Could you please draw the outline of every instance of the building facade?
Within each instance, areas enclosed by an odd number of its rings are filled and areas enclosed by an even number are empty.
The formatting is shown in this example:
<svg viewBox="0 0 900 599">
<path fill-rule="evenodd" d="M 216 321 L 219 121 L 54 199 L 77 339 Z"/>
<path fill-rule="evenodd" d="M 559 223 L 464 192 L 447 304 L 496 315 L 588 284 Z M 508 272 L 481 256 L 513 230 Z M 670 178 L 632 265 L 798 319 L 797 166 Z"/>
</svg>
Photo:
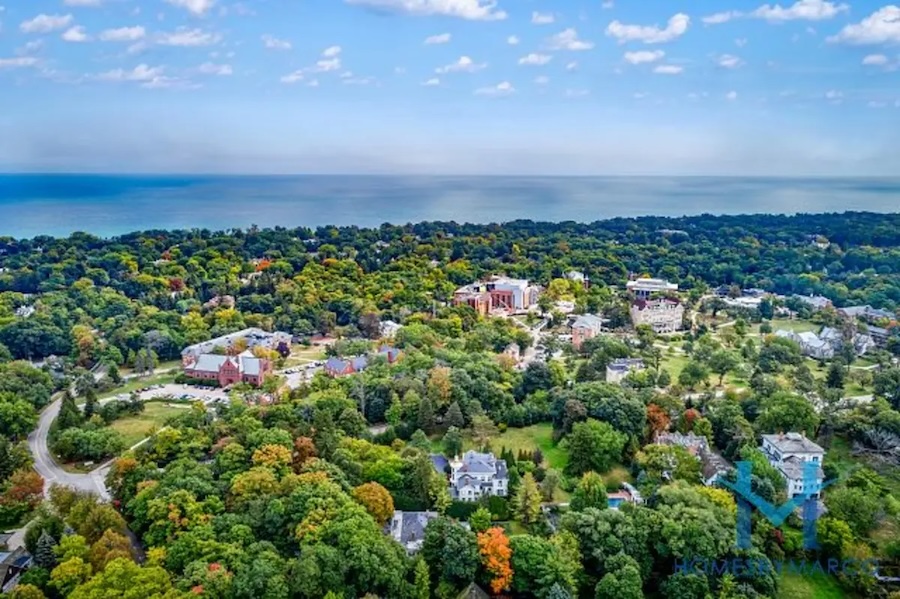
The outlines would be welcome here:
<svg viewBox="0 0 900 599">
<path fill-rule="evenodd" d="M 657 333 L 671 333 L 681 330 L 684 316 L 684 306 L 677 300 L 664 298 L 656 300 L 650 300 L 638 299 L 633 302 L 630 310 L 632 321 L 635 327 L 642 325 L 648 325 Z"/>
<path fill-rule="evenodd" d="M 625 359 L 616 359 L 608 364 L 606 370 L 606 382 L 611 383 L 620 383 L 632 372 L 636 372 L 646 369 L 642 359 L 623 358 Z"/>
<path fill-rule="evenodd" d="M 671 283 L 664 279 L 648 278 L 637 278 L 626 282 L 626 289 L 637 299 L 649 300 L 652 294 L 665 294 L 672 293 L 678 290 L 678 285 Z"/>
<path fill-rule="evenodd" d="M 495 309 L 511 311 L 519 311 L 526 310 L 537 303 L 539 288 L 530 284 L 526 279 L 514 279 L 498 276 L 494 276 L 485 281 L 473 283 L 458 289 L 454 295 L 454 305 L 469 305 L 478 313 L 484 315 Z"/>
<path fill-rule="evenodd" d="M 601 333 L 605 321 L 601 317 L 591 314 L 585 314 L 577 317 L 571 326 L 572 342 L 573 347 L 578 350 L 584 342 L 595 337 Z"/>
<path fill-rule="evenodd" d="M 190 355 L 184 358 L 184 374 L 193 379 L 217 381 L 218 385 L 223 388 L 241 382 L 260 387 L 272 372 L 272 364 L 270 360 L 253 357 L 251 352 L 247 351 L 235 356 L 212 354 L 202 354 L 196 357 Z"/>
<path fill-rule="evenodd" d="M 249 328 L 186 347 L 182 352 L 182 357 L 192 356 L 196 358 L 204 354 L 210 354 L 217 348 L 231 354 L 239 340 L 245 341 L 247 350 L 257 347 L 278 351 L 284 355 L 284 351 L 290 352 L 292 337 L 289 333 L 277 331 L 270 333 L 258 328 Z"/>
<path fill-rule="evenodd" d="M 450 492 L 452 498 L 462 501 L 475 501 L 484 496 L 506 496 L 508 492 L 508 474 L 506 462 L 502 459 L 498 459 L 491 453 L 480 453 L 469 450 L 461 457 L 457 457 L 450 461 Z"/>
<path fill-rule="evenodd" d="M 784 434 L 763 435 L 761 448 L 771 464 L 777 468 L 786 481 L 788 498 L 792 498 L 799 494 L 810 493 L 812 497 L 818 498 L 824 478 L 824 473 L 821 466 L 823 462 L 825 453 L 823 448 L 807 438 L 802 433 L 791 432 Z M 817 465 L 817 474 L 814 489 L 805 488 L 804 472 L 807 461 Z"/>
</svg>

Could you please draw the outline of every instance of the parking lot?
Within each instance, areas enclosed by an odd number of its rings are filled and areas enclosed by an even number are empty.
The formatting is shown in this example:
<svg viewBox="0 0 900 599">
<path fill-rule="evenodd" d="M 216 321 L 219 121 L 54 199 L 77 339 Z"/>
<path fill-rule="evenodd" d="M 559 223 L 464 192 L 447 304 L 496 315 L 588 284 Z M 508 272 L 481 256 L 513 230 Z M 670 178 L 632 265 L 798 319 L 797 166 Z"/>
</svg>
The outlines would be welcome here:
<svg viewBox="0 0 900 599">
<path fill-rule="evenodd" d="M 150 387 L 136 392 L 142 401 L 156 399 L 169 398 L 185 400 L 203 401 L 204 403 L 208 403 L 218 400 L 227 400 L 228 396 L 226 392 L 218 388 L 200 387 L 182 384 L 172 384 L 154 385 Z M 115 400 L 125 400 L 129 399 L 129 394 L 122 394 L 113 398 Z"/>
<path fill-rule="evenodd" d="M 308 364 L 287 369 L 276 373 L 285 378 L 287 386 L 293 389 L 297 388 L 303 383 L 310 381 L 316 373 L 322 369 L 324 361 L 315 361 Z"/>
</svg>

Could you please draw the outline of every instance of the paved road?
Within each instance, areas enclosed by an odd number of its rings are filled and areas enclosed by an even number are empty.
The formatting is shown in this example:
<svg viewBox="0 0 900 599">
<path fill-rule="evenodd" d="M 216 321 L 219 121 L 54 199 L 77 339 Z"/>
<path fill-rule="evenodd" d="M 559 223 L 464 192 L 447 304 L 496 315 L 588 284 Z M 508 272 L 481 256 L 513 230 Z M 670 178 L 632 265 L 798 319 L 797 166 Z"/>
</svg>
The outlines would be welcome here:
<svg viewBox="0 0 900 599">
<path fill-rule="evenodd" d="M 95 493 L 105 500 L 109 498 L 103 479 L 108 468 L 100 467 L 89 473 L 83 474 L 67 472 L 56 463 L 48 447 L 47 438 L 52 424 L 59 412 L 62 399 L 61 397 L 55 400 L 41 413 L 38 426 L 28 437 L 28 445 L 33 456 L 35 470 L 45 479 L 45 492 L 49 489 L 50 485 L 55 483 L 72 487 L 76 489 Z"/>
</svg>

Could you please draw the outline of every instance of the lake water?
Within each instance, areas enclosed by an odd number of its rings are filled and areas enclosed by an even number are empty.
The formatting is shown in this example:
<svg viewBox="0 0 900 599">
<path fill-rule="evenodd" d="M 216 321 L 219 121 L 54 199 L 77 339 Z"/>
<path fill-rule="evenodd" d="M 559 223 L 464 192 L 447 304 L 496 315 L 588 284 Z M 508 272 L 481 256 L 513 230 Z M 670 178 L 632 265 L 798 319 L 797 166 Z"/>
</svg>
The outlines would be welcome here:
<svg viewBox="0 0 900 599">
<path fill-rule="evenodd" d="M 264 227 L 285 226 L 356 225 L 370 227 L 386 223 L 401 224 L 431 220 L 483 223 L 527 219 L 538 221 L 591 221 L 620 216 L 824 212 L 865 211 L 900 212 L 900 178 L 789 178 L 693 177 L 505 177 L 311 176 L 137 176 L 0 174 L 0 234 L 22 238 L 45 234 L 59 236 L 82 230 L 107 237 L 136 230 L 184 228 L 226 229 L 254 224 Z"/>
</svg>

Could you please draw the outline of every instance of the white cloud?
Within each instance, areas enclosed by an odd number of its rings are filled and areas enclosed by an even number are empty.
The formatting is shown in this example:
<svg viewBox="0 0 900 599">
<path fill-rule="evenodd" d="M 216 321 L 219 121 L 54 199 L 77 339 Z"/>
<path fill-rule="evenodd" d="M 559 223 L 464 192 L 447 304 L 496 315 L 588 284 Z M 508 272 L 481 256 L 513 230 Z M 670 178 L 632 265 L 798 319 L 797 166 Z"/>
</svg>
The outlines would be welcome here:
<svg viewBox="0 0 900 599">
<path fill-rule="evenodd" d="M 345 85 L 358 85 L 362 86 L 374 84 L 377 82 L 375 78 L 370 76 L 364 77 L 356 77 L 344 78 L 341 82 Z"/>
<path fill-rule="evenodd" d="M 534 11 L 531 18 L 531 22 L 538 25 L 551 24 L 555 22 L 555 16 L 551 13 L 542 13 Z"/>
<path fill-rule="evenodd" d="M 888 57 L 882 54 L 872 54 L 864 57 L 862 61 L 862 65 L 869 65 L 880 66 L 888 64 Z"/>
<path fill-rule="evenodd" d="M 534 79 L 534 83 L 540 85 L 545 85 L 549 83 L 549 78 L 546 76 L 539 76 Z"/>
<path fill-rule="evenodd" d="M 509 81 L 504 81 L 494 86 L 476 89 L 474 93 L 477 95 L 496 96 L 507 96 L 515 93 L 515 89 Z"/>
<path fill-rule="evenodd" d="M 531 53 L 519 59 L 518 64 L 523 65 L 536 66 L 545 65 L 552 60 L 552 56 L 544 54 Z"/>
<path fill-rule="evenodd" d="M 601 8 L 608 10 L 614 8 L 614 1 L 612 0 L 606 0 L 601 3 Z"/>
<path fill-rule="evenodd" d="M 211 45 L 217 43 L 222 37 L 218 34 L 204 31 L 200 29 L 189 29 L 185 27 L 180 27 L 174 32 L 161 34 L 157 40 L 157 44 L 168 46 L 194 47 Z"/>
<path fill-rule="evenodd" d="M 737 38 L 733 41 L 737 47 L 742 48 L 747 45 L 748 41 L 747 38 Z"/>
<path fill-rule="evenodd" d="M 298 82 L 304 80 L 305 74 L 302 69 L 293 72 L 280 78 L 281 83 L 290 84 Z"/>
<path fill-rule="evenodd" d="M 331 58 L 318 60 L 315 65 L 306 69 L 306 71 L 319 73 L 335 71 L 339 70 L 341 67 L 341 61 L 339 57 L 335 57 Z"/>
<path fill-rule="evenodd" d="M 565 68 L 567 71 L 573 71 L 577 70 L 579 64 L 575 61 L 574 61 L 567 63 L 567 64 Z"/>
<path fill-rule="evenodd" d="M 431 78 L 422 83 L 422 86 L 428 87 L 432 87 L 439 86 L 440 84 L 440 79 L 438 78 Z"/>
<path fill-rule="evenodd" d="M 125 27 L 114 29 L 109 29 L 105 30 L 99 35 L 99 39 L 103 41 L 116 42 L 133 42 L 144 38 L 146 34 L 144 27 L 140 26 Z"/>
<path fill-rule="evenodd" d="M 102 4 L 102 0 L 64 0 L 63 4 L 67 6 L 78 7 L 96 7 Z"/>
<path fill-rule="evenodd" d="M 497 0 L 344 0 L 347 4 L 363 6 L 378 10 L 390 11 L 415 16 L 434 16 L 438 15 L 454 17 L 469 20 L 493 21 L 506 19 L 508 15 L 505 11 L 497 9 Z"/>
<path fill-rule="evenodd" d="M 24 55 L 33 53 L 38 51 L 42 49 L 44 45 L 43 39 L 37 39 L 26 42 L 23 46 L 16 49 L 16 54 L 20 55 Z"/>
<path fill-rule="evenodd" d="M 721 67 L 729 69 L 733 69 L 738 67 L 743 64 L 742 60 L 738 57 L 733 55 L 727 54 L 723 54 L 716 59 L 716 63 Z"/>
<path fill-rule="evenodd" d="M 773 5 L 765 4 L 753 11 L 750 16 L 778 22 L 793 20 L 806 20 L 815 21 L 831 19 L 840 13 L 849 10 L 849 6 L 843 3 L 839 4 L 823 0 L 799 0 L 789 7 L 785 8 L 778 4 Z"/>
<path fill-rule="evenodd" d="M 824 95 L 825 99 L 835 101 L 839 101 L 843 99 L 843 92 L 836 90 L 828 90 Z"/>
<path fill-rule="evenodd" d="M 40 14 L 34 18 L 20 24 L 20 30 L 25 33 L 46 33 L 57 30 L 63 29 L 70 26 L 73 20 L 72 14 L 62 15 L 54 15 Z"/>
<path fill-rule="evenodd" d="M 202 16 L 214 6 L 217 0 L 165 0 L 170 4 L 176 7 L 185 9 L 195 15 Z"/>
<path fill-rule="evenodd" d="M 727 93 L 726 92 L 725 98 L 730 101 L 734 101 L 738 98 L 738 94 L 737 92 L 732 90 Z"/>
<path fill-rule="evenodd" d="M 269 34 L 265 34 L 260 37 L 265 47 L 265 48 L 277 50 L 290 50 L 292 47 L 291 41 L 283 40 Z"/>
<path fill-rule="evenodd" d="M 406 69 L 407 68 L 398 66 L 394 68 L 394 73 L 397 75 L 402 75 L 406 74 Z"/>
<path fill-rule="evenodd" d="M 63 33 L 61 37 L 64 41 L 77 43 L 81 43 L 91 41 L 91 38 L 87 34 L 83 26 L 76 26 L 70 28 Z"/>
<path fill-rule="evenodd" d="M 645 63 L 649 63 L 657 61 L 661 59 L 665 56 L 665 52 L 660 50 L 653 51 L 644 51 L 626 52 L 624 55 L 624 60 L 629 63 L 635 65 Z"/>
<path fill-rule="evenodd" d="M 140 87 L 148 89 L 168 89 L 172 88 L 185 89 L 195 89 L 200 87 L 200 85 L 194 84 L 187 79 L 176 77 L 158 76 L 148 81 L 141 83 Z"/>
<path fill-rule="evenodd" d="M 18 68 L 35 66 L 39 62 L 37 58 L 33 57 L 17 57 L 15 58 L 0 58 L 0 69 L 7 68 Z"/>
<path fill-rule="evenodd" d="M 871 108 L 883 108 L 887 106 L 887 103 L 883 101 L 869 101 L 867 105 Z"/>
<path fill-rule="evenodd" d="M 654 68 L 653 72 L 657 74 L 673 75 L 677 75 L 683 73 L 683 67 L 675 65 L 659 65 Z"/>
<path fill-rule="evenodd" d="M 510 45 L 517 45 L 520 43 L 520 39 L 516 36 L 512 35 L 507 38 L 507 43 Z"/>
<path fill-rule="evenodd" d="M 229 76 L 233 74 L 233 69 L 231 65 L 225 64 L 217 64 L 208 62 L 198 66 L 198 71 L 203 74 L 223 76 Z"/>
<path fill-rule="evenodd" d="M 308 87 L 319 87 L 319 81 L 316 79 L 311 79 L 307 84 Z"/>
<path fill-rule="evenodd" d="M 322 51 L 322 58 L 332 58 L 336 57 L 340 55 L 342 51 L 342 47 L 334 45 L 336 46 L 331 46 Z"/>
<path fill-rule="evenodd" d="M 657 25 L 645 26 L 623 24 L 616 20 L 610 23 L 605 31 L 607 35 L 615 38 L 621 43 L 632 41 L 639 41 L 649 44 L 669 42 L 683 35 L 688 29 L 690 22 L 690 17 L 682 12 L 674 15 L 669 19 L 665 28 L 661 28 Z"/>
<path fill-rule="evenodd" d="M 455 62 L 446 66 L 437 68 L 435 72 L 439 74 L 454 72 L 475 72 L 486 68 L 487 64 L 485 63 L 475 63 L 469 56 L 462 56 Z"/>
<path fill-rule="evenodd" d="M 557 50 L 582 51 L 594 48 L 594 43 L 589 41 L 579 40 L 577 32 L 574 28 L 569 28 L 553 36 L 547 40 L 547 44 L 550 49 Z"/>
<path fill-rule="evenodd" d="M 107 81 L 127 81 L 148 82 L 153 80 L 162 76 L 164 68 L 160 66 L 154 67 L 150 67 L 146 64 L 140 64 L 130 71 L 119 68 L 97 75 L 96 79 Z"/>
<path fill-rule="evenodd" d="M 427 45 L 431 45 L 444 44 L 449 42 L 452 37 L 450 33 L 442 33 L 444 34 L 433 35 L 426 38 L 424 42 Z"/>
<path fill-rule="evenodd" d="M 588 90 L 578 89 L 565 89 L 565 96 L 568 98 L 576 98 L 588 96 L 590 92 Z"/>
<path fill-rule="evenodd" d="M 861 45 L 900 43 L 900 6 L 894 5 L 888 5 L 879 9 L 858 23 L 846 25 L 837 35 L 828 38 L 828 42 L 837 42 Z"/>
<path fill-rule="evenodd" d="M 641 99 L 645 98 L 649 95 L 648 94 L 641 92 L 635 92 L 632 97 L 635 99 Z"/>
<path fill-rule="evenodd" d="M 700 18 L 703 23 L 708 25 L 717 24 L 722 24 L 743 15 L 737 11 L 724 11 Z"/>
</svg>

